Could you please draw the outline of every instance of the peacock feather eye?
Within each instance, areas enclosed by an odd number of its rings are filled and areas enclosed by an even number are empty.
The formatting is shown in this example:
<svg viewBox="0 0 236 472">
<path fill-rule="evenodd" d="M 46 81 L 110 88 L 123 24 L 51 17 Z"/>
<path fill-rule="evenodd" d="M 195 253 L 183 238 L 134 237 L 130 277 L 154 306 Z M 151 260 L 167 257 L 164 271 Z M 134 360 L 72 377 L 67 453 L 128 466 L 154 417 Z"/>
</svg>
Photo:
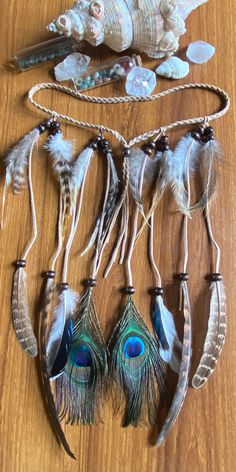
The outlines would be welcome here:
<svg viewBox="0 0 236 472">
<path fill-rule="evenodd" d="M 77 366 L 78 367 L 91 367 L 92 365 L 92 357 L 90 349 L 85 345 L 83 344 L 77 347 L 75 354 L 74 352 L 74 357 L 73 364 Z"/>
<path fill-rule="evenodd" d="M 124 343 L 123 348 L 123 350 L 125 357 L 130 358 L 136 358 L 142 356 L 145 352 L 145 345 L 142 339 L 135 335 L 133 335 L 128 337 Z"/>
</svg>

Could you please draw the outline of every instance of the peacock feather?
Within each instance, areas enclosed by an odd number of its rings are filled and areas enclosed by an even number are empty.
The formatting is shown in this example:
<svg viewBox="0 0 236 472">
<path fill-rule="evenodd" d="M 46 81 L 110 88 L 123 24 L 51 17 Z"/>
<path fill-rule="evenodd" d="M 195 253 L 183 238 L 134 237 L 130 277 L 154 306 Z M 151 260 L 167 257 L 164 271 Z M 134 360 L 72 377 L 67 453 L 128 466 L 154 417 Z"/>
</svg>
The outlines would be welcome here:
<svg viewBox="0 0 236 472">
<path fill-rule="evenodd" d="M 91 424 L 95 423 L 100 416 L 102 403 L 101 399 L 105 389 L 107 374 L 107 349 L 103 337 L 97 316 L 92 295 L 92 289 L 89 288 L 81 300 L 78 310 L 74 317 L 74 321 L 72 343 L 67 363 L 62 375 L 56 381 L 57 410 L 61 419 L 65 418 L 68 423 L 72 424 L 76 423 Z"/>
<path fill-rule="evenodd" d="M 136 426 L 140 423 L 144 423 L 155 424 L 156 417 L 161 395 L 164 387 L 164 367 L 158 351 L 158 345 L 152 336 L 137 310 L 131 297 L 129 294 L 121 319 L 116 326 L 110 339 L 109 346 L 112 352 L 111 359 L 111 372 L 116 384 L 116 402 L 118 411 L 125 397 L 126 404 L 123 421 L 124 428 L 130 424 Z"/>
</svg>

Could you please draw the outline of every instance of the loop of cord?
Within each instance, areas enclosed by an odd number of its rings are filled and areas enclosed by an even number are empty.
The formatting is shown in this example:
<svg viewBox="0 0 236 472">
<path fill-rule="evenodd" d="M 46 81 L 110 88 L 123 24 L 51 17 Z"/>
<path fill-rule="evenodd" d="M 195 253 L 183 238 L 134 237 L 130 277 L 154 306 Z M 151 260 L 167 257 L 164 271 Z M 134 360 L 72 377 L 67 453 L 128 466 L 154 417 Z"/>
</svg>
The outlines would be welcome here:
<svg viewBox="0 0 236 472">
<path fill-rule="evenodd" d="M 147 96 L 134 96 L 112 97 L 98 97 L 86 95 L 68 87 L 53 83 L 39 83 L 31 88 L 28 94 L 28 98 L 32 105 L 47 114 L 55 116 L 64 121 L 82 128 L 95 129 L 102 133 L 106 132 L 111 134 L 113 136 L 124 146 L 132 146 L 153 137 L 162 130 L 164 132 L 171 130 L 177 127 L 199 124 L 203 124 L 217 119 L 226 114 L 230 106 L 230 98 L 226 91 L 214 85 L 201 83 L 193 83 L 181 85 L 162 91 L 155 95 Z M 49 109 L 39 104 L 34 98 L 34 96 L 39 90 L 52 89 L 72 96 L 86 102 L 98 104 L 111 104 L 137 102 L 151 102 L 171 94 L 190 89 L 199 89 L 211 91 L 219 96 L 223 102 L 221 110 L 208 116 L 203 116 L 181 120 L 172 123 L 139 135 L 127 142 L 125 138 L 117 131 L 111 128 L 98 124 L 80 121 L 69 116 Z"/>
</svg>

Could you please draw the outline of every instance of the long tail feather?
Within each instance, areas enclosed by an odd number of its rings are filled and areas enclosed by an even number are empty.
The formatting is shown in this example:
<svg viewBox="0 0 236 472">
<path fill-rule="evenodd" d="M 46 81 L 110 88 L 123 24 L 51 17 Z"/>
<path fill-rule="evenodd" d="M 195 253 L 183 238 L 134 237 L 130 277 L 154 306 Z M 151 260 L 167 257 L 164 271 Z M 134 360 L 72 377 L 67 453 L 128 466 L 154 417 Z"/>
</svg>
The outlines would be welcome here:
<svg viewBox="0 0 236 472">
<path fill-rule="evenodd" d="M 191 316 L 189 298 L 187 284 L 186 282 L 181 282 L 183 297 L 184 328 L 184 332 L 182 354 L 179 373 L 179 377 L 176 389 L 172 403 L 161 431 L 158 436 L 157 443 L 158 448 L 162 444 L 166 437 L 176 420 L 182 408 L 185 397 L 187 391 L 190 367 L 191 357 L 191 347 L 192 343 L 191 324 Z"/>
<path fill-rule="evenodd" d="M 210 305 L 210 309 L 207 333 L 203 349 L 203 353 L 196 371 L 192 380 L 192 386 L 196 389 L 201 388 L 207 381 L 214 371 L 224 345 L 227 329 L 226 298 L 225 289 L 223 281 L 217 281 L 212 283 L 211 288 L 212 292 Z"/>
<path fill-rule="evenodd" d="M 40 335 L 40 366 L 43 388 L 44 395 L 50 418 L 54 429 L 58 439 L 64 448 L 68 455 L 74 459 L 76 458 L 70 448 L 60 424 L 56 408 L 53 394 L 48 373 L 47 357 L 46 353 L 47 335 L 49 329 L 48 324 L 49 320 L 48 319 L 51 308 L 52 299 L 55 288 L 52 279 L 48 279 L 46 284 L 45 295 L 42 313 Z"/>
<path fill-rule="evenodd" d="M 169 311 L 164 304 L 162 296 L 158 295 L 156 299 L 152 309 L 152 320 L 155 331 L 160 344 L 159 351 L 160 355 L 164 362 L 170 365 L 172 370 L 178 373 L 180 368 L 180 356 L 182 349 L 182 344 L 179 339 L 175 326 L 173 316 Z"/>
<path fill-rule="evenodd" d="M 16 270 L 13 281 L 12 302 L 12 311 L 14 327 L 17 338 L 21 345 L 24 351 L 32 357 L 36 357 L 38 353 L 37 341 L 34 333 L 29 313 L 28 293 L 27 286 L 27 275 L 23 268 L 21 267 Z"/>
</svg>

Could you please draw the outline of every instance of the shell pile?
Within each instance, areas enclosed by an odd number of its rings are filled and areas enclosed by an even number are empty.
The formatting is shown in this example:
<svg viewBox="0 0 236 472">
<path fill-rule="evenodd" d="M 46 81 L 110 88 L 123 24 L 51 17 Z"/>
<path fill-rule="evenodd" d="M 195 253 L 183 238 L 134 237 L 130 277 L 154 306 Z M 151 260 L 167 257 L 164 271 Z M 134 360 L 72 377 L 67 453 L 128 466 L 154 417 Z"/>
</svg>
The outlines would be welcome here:
<svg viewBox="0 0 236 472">
<path fill-rule="evenodd" d="M 103 2 L 103 0 L 92 1 L 86 0 L 77 0 L 73 6 L 51 23 L 48 27 L 51 31 L 73 37 L 79 41 L 84 39 L 94 46 L 104 43 L 117 53 L 125 50 L 130 47 L 135 50 L 146 53 L 149 57 L 160 58 L 166 55 L 171 55 L 179 48 L 179 37 L 185 33 L 185 19 L 195 8 L 207 2 L 207 0 L 107 0 Z"/>
</svg>

